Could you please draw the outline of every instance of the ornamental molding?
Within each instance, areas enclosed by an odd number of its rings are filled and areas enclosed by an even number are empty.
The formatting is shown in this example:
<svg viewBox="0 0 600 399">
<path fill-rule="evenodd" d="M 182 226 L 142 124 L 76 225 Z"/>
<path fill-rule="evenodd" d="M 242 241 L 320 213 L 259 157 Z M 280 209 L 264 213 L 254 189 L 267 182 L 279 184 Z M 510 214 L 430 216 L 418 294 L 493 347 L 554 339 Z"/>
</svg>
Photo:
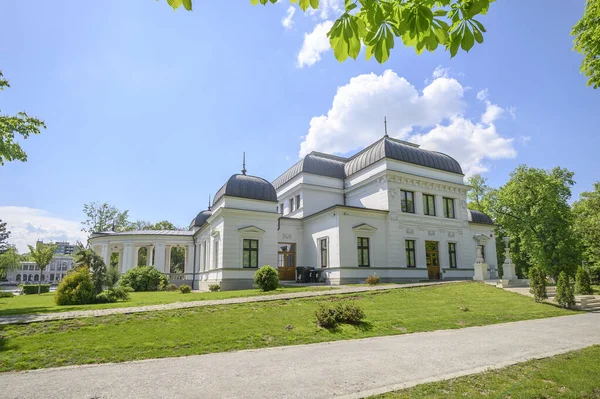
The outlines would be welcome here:
<svg viewBox="0 0 600 399">
<path fill-rule="evenodd" d="M 385 179 L 388 182 L 396 183 L 401 185 L 441 191 L 463 195 L 466 195 L 468 190 L 464 188 L 457 187 L 453 185 L 436 182 L 431 182 L 415 178 L 398 176 L 386 176 Z M 381 177 L 377 181 L 381 183 Z"/>
<path fill-rule="evenodd" d="M 253 225 L 252 226 L 242 227 L 244 228 L 239 228 L 238 231 L 239 232 L 243 234 L 264 234 L 265 232 L 266 231 L 262 229 Z"/>
<path fill-rule="evenodd" d="M 375 232 L 377 228 L 366 223 L 362 223 L 358 225 L 357 225 L 352 228 L 355 233 L 367 233 L 371 234 Z"/>
</svg>

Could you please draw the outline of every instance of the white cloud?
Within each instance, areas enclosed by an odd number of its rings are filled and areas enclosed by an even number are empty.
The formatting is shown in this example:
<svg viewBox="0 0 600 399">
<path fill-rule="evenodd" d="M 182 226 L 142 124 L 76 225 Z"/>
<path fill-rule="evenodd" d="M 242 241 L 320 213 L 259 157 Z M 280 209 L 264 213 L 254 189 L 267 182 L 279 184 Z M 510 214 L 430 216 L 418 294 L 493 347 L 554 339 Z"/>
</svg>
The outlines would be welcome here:
<svg viewBox="0 0 600 399">
<path fill-rule="evenodd" d="M 0 206 L 0 219 L 7 223 L 7 229 L 12 232 L 8 241 L 16 246 L 19 252 L 29 252 L 27 244 L 34 245 L 39 238 L 45 241 L 68 241 L 73 242 L 80 241 L 85 243 L 87 239 L 87 234 L 81 231 L 81 226 L 80 222 L 68 220 L 53 216 L 44 210 L 26 207 L 12 206 Z"/>
<path fill-rule="evenodd" d="M 487 88 L 482 90 L 477 93 L 476 98 L 481 101 L 485 101 L 487 99 L 488 95 L 488 90 Z"/>
<path fill-rule="evenodd" d="M 319 7 L 317 10 L 310 8 L 307 10 L 308 14 L 312 16 L 318 13 L 320 18 L 323 20 L 329 19 L 331 13 L 336 17 L 343 13 L 342 4 L 342 0 L 319 0 Z"/>
<path fill-rule="evenodd" d="M 531 140 L 531 136 L 520 136 L 516 138 L 520 145 L 527 146 Z"/>
<path fill-rule="evenodd" d="M 420 92 L 406 80 L 390 70 L 386 70 L 382 75 L 366 74 L 353 77 L 348 84 L 338 88 L 331 107 L 326 115 L 311 118 L 309 131 L 301 146 L 299 155 L 303 156 L 314 150 L 332 153 L 344 154 L 361 149 L 383 136 L 383 117 L 387 116 L 388 126 L 388 134 L 393 137 L 415 142 L 428 149 L 444 152 L 456 158 L 461 164 L 466 174 L 480 173 L 488 169 L 484 161 L 506 158 L 514 158 L 516 154 L 513 145 L 513 139 L 503 137 L 497 130 L 493 123 L 498 114 L 496 109 L 492 108 L 484 123 L 473 121 L 463 116 L 467 106 L 464 97 L 465 88 L 455 79 L 444 77 L 438 77 Z M 487 98 L 487 92 L 482 91 L 481 98 Z M 413 132 L 418 127 L 418 133 Z"/>
<path fill-rule="evenodd" d="M 450 68 L 444 68 L 440 65 L 438 65 L 434 70 L 432 75 L 434 79 L 436 79 L 442 77 L 447 78 L 449 75 Z"/>
<path fill-rule="evenodd" d="M 294 22 L 293 19 L 296 9 L 297 8 L 293 6 L 289 6 L 287 10 L 286 15 L 282 20 L 282 24 L 285 29 L 290 30 L 293 26 Z"/>
<path fill-rule="evenodd" d="M 307 66 L 309 67 L 321 60 L 321 55 L 330 49 L 330 44 L 326 33 L 331 29 L 333 22 L 328 20 L 321 23 L 317 24 L 311 33 L 305 33 L 302 47 L 297 57 L 297 65 L 301 68 Z"/>
<path fill-rule="evenodd" d="M 490 124 L 494 122 L 496 120 L 504 113 L 504 109 L 496 105 L 489 102 L 487 102 L 486 109 L 486 110 L 482 116 L 481 119 L 483 123 Z"/>
</svg>

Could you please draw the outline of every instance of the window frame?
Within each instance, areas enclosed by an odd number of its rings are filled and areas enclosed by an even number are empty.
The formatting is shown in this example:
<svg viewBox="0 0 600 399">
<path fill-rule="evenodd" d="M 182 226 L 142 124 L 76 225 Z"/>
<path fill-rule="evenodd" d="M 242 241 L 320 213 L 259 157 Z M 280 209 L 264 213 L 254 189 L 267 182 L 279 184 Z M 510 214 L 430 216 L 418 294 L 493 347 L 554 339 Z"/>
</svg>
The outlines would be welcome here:
<svg viewBox="0 0 600 399">
<path fill-rule="evenodd" d="M 319 256 L 319 264 L 320 268 L 325 268 L 329 267 L 329 239 L 328 237 L 324 237 L 317 240 L 318 244 Z M 323 256 L 323 252 L 325 252 L 325 257 Z M 325 243 L 325 247 L 323 247 L 323 243 Z M 325 262 L 322 261 L 325 259 Z"/>
<path fill-rule="evenodd" d="M 414 239 L 406 239 L 405 242 L 405 255 L 406 267 L 409 268 L 416 268 L 416 240 Z M 412 254 L 412 264 L 409 262 L 410 258 L 409 254 Z M 412 249 L 409 245 L 409 242 L 412 243 Z"/>
<path fill-rule="evenodd" d="M 449 266 L 449 268 L 454 269 L 458 268 L 457 267 L 457 244 L 454 242 L 449 242 L 448 245 Z"/>
<path fill-rule="evenodd" d="M 255 238 L 243 238 L 242 243 L 242 268 L 258 268 L 259 260 L 259 252 L 260 240 Z M 252 266 L 252 253 L 256 251 L 256 266 Z M 244 256 L 244 252 L 248 252 L 248 266 L 245 265 Z M 256 248 L 252 248 L 252 242 L 256 242 Z M 248 249 L 244 245 L 247 240 L 248 242 Z"/>
<path fill-rule="evenodd" d="M 279 206 L 279 211 L 280 215 L 284 215 L 284 205 L 286 204 L 282 203 Z"/>
<path fill-rule="evenodd" d="M 455 205 L 455 201 L 454 198 L 444 197 L 443 198 L 443 205 L 444 217 L 452 219 L 456 219 Z M 449 205 L 448 207 L 449 202 L 451 205 L 451 216 L 449 211 L 450 209 Z"/>
<path fill-rule="evenodd" d="M 357 237 L 357 247 L 358 263 L 358 267 L 370 267 L 370 237 Z M 365 252 L 366 250 L 366 263 L 364 263 Z M 365 239 L 366 241 L 366 246 L 365 243 Z"/>
<path fill-rule="evenodd" d="M 300 208 L 300 194 L 297 194 L 295 197 L 295 206 L 296 206 L 295 210 L 301 209 Z"/>
<path fill-rule="evenodd" d="M 289 211 L 290 213 L 294 211 L 295 211 L 295 204 L 294 206 L 295 201 L 294 197 L 293 197 L 289 199 Z"/>
<path fill-rule="evenodd" d="M 429 216 L 436 216 L 435 195 L 429 194 L 423 194 L 423 214 Z M 429 202 L 428 199 L 431 198 L 432 200 L 432 205 L 433 213 L 431 213 L 431 210 L 429 206 Z"/>
<path fill-rule="evenodd" d="M 416 213 L 415 200 L 415 192 L 406 190 L 401 190 L 401 208 L 402 212 L 407 213 Z M 411 194 L 412 210 L 413 211 L 405 210 L 408 209 L 407 203 L 408 204 L 407 194 Z"/>
</svg>

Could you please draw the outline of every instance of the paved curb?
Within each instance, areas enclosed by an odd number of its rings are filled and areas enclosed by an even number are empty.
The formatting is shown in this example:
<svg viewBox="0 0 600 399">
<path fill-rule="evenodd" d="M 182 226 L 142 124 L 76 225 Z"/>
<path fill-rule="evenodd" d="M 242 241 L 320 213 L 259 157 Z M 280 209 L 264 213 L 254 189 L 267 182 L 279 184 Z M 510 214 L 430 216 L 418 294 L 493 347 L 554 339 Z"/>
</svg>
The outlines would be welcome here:
<svg viewBox="0 0 600 399">
<path fill-rule="evenodd" d="M 283 294 L 210 300 L 195 301 L 133 307 L 103 309 L 37 314 L 31 314 L 7 316 L 0 316 L 0 325 L 21 324 L 59 320 L 66 320 L 78 318 L 99 317 L 120 314 L 127 314 L 168 310 L 185 309 L 197 307 L 235 304 L 261 302 L 326 296 L 375 291 L 382 291 L 407 288 L 421 287 L 459 283 L 465 281 L 441 281 L 439 282 L 390 285 L 384 285 L 369 287 L 346 287 L 333 290 L 321 291 L 311 291 Z"/>
</svg>

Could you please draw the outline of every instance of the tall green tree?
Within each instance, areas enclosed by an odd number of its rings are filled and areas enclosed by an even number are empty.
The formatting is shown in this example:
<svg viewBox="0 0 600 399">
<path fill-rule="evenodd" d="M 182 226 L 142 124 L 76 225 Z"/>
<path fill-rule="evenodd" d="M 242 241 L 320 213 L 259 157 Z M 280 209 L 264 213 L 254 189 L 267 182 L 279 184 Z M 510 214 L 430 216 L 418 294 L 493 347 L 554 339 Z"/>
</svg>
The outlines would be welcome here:
<svg viewBox="0 0 600 399">
<path fill-rule="evenodd" d="M 449 52 L 452 58 L 461 49 L 467 52 L 477 43 L 482 43 L 486 28 L 477 18 L 487 13 L 490 5 L 495 0 L 360 0 L 352 1 L 346 0 L 343 13 L 334 23 L 328 35 L 336 59 L 341 62 L 349 57 L 356 59 L 364 45 L 366 58 L 374 57 L 380 63 L 387 61 L 397 39 L 407 47 L 412 47 L 419 54 L 426 50 L 432 52 L 440 47 Z M 304 11 L 310 8 L 319 9 L 319 0 L 291 0 L 291 4 L 297 4 Z M 192 0 L 167 0 L 168 4 L 176 9 L 182 6 L 188 11 L 192 11 Z M 251 0 L 252 4 L 274 4 L 279 0 Z"/>
<path fill-rule="evenodd" d="M 571 196 L 571 188 L 574 183 L 572 172 L 558 167 L 549 171 L 541 169 L 532 168 L 522 165 L 513 171 L 509 181 L 499 189 L 492 205 L 492 209 L 498 224 L 512 237 L 516 237 L 522 251 L 527 253 L 532 263 L 539 266 L 549 275 L 556 279 L 561 271 L 565 271 L 573 276 L 579 261 L 579 246 L 573 230 L 573 215 L 568 202 Z"/>
<path fill-rule="evenodd" d="M 15 246 L 9 245 L 4 251 L 0 253 L 0 278 L 6 278 L 7 272 L 11 270 L 17 269 L 20 265 L 21 257 L 18 252 Z"/>
<path fill-rule="evenodd" d="M 128 210 L 122 211 L 115 207 L 106 203 L 92 202 L 84 205 L 83 211 L 87 218 L 82 224 L 85 226 L 81 230 L 90 233 L 112 230 L 117 231 L 123 231 L 127 230 L 129 225 L 128 216 Z"/>
<path fill-rule="evenodd" d="M 8 115 L 2 114 L 0 109 L 0 165 L 4 165 L 5 161 L 9 162 L 15 160 L 24 162 L 27 161 L 27 155 L 16 140 L 16 136 L 26 140 L 31 135 L 40 134 L 40 129 L 45 129 L 46 125 L 43 121 L 30 116 L 24 111 L 19 112 L 15 115 Z M 4 78 L 2 71 L 0 71 L 0 91 L 10 87 L 9 81 Z"/>
<path fill-rule="evenodd" d="M 74 261 L 77 266 L 88 268 L 92 276 L 92 280 L 95 294 L 99 294 L 103 291 L 103 287 L 107 284 L 107 268 L 101 256 L 99 255 L 89 247 L 85 247 L 80 243 L 78 243 L 77 250 L 74 254 Z"/>
<path fill-rule="evenodd" d="M 45 270 L 47 266 L 52 260 L 57 247 L 57 245 L 47 244 L 43 244 L 42 242 L 38 241 L 35 248 L 30 245 L 28 245 L 30 252 L 30 258 L 36 265 L 40 271 L 39 285 L 42 281 L 42 274 Z M 40 288 L 38 285 L 38 295 L 40 292 Z"/>
<path fill-rule="evenodd" d="M 8 231 L 6 226 L 7 224 L 8 223 L 4 222 L 0 219 L 0 254 L 4 253 L 9 247 L 8 240 L 9 237 L 11 233 L 12 232 Z"/>
<path fill-rule="evenodd" d="M 573 204 L 574 222 L 574 227 L 581 241 L 583 248 L 583 257 L 590 267 L 596 280 L 600 275 L 600 182 L 594 183 L 593 191 L 582 192 L 579 199 Z"/>
<path fill-rule="evenodd" d="M 595 88 L 600 87 L 600 0 L 587 0 L 583 16 L 574 26 L 571 33 L 574 37 L 574 49 L 584 56 L 580 70 L 588 79 L 587 84 Z"/>
<path fill-rule="evenodd" d="M 490 196 L 492 191 L 491 187 L 487 183 L 487 179 L 479 174 L 476 174 L 467 178 L 466 183 L 470 188 L 467 194 L 468 208 L 474 210 L 480 211 L 489 214 L 490 212 Z"/>
</svg>

